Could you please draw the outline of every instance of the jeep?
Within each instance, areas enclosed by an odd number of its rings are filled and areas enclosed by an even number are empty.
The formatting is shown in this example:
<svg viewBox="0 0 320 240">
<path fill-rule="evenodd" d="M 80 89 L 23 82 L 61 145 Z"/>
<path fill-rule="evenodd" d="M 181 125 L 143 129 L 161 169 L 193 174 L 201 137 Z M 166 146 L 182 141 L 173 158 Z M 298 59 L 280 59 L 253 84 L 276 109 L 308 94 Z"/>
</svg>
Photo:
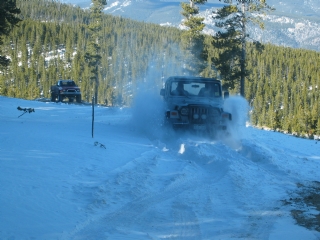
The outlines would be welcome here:
<svg viewBox="0 0 320 240">
<path fill-rule="evenodd" d="M 226 131 L 228 124 L 232 119 L 232 115 L 230 113 L 223 111 L 224 98 L 228 97 L 229 93 L 225 92 L 223 97 L 222 92 L 221 81 L 211 78 L 179 76 L 172 76 L 166 80 L 164 88 L 160 90 L 160 95 L 163 97 L 166 104 L 165 119 L 165 125 L 171 126 L 175 129 L 184 129 L 203 134 L 214 138 L 219 131 Z"/>
</svg>

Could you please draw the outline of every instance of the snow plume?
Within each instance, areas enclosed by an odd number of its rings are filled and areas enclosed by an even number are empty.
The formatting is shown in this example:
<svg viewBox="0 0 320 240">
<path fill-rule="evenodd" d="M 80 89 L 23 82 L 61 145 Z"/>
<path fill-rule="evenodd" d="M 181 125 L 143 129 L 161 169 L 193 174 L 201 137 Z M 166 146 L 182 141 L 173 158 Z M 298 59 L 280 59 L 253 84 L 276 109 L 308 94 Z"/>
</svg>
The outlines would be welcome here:
<svg viewBox="0 0 320 240">
<path fill-rule="evenodd" d="M 249 105 L 246 99 L 240 96 L 230 96 L 229 98 L 225 100 L 224 107 L 224 111 L 228 112 L 232 114 L 232 123 L 228 127 L 232 136 L 233 140 L 241 140 L 244 136 L 245 132 L 246 122 L 248 121 Z"/>
<path fill-rule="evenodd" d="M 146 82 L 139 84 L 139 88 L 138 88 L 133 101 L 133 110 L 132 119 L 133 125 L 136 130 L 145 134 L 150 138 L 154 139 L 155 138 L 159 138 L 161 135 L 161 131 L 164 118 L 164 104 L 162 99 L 160 95 L 160 89 L 155 83 L 150 81 L 151 82 Z"/>
<path fill-rule="evenodd" d="M 156 57 L 149 62 L 146 76 L 142 80 L 138 81 L 137 87 L 134 91 L 133 108 L 133 121 L 134 127 L 137 131 L 145 133 L 150 139 L 161 139 L 165 134 L 163 127 L 165 108 L 165 104 L 161 95 L 160 96 L 160 91 L 164 86 L 166 79 L 171 76 L 182 75 L 184 66 L 182 62 L 172 59 L 164 53 L 159 53 Z M 181 51 L 174 43 L 170 48 L 178 58 L 182 58 L 183 53 Z"/>
</svg>

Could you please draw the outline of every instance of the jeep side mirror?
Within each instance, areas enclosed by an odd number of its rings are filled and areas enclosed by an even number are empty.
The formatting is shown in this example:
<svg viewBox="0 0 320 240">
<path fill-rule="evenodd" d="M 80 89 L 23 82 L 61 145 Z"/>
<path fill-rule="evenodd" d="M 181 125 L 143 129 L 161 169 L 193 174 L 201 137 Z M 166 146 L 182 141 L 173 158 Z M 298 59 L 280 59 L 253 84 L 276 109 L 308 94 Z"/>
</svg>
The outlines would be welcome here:
<svg viewBox="0 0 320 240">
<path fill-rule="evenodd" d="M 160 91 L 160 95 L 163 96 L 165 95 L 165 89 L 161 89 Z"/>
<path fill-rule="evenodd" d="M 227 98 L 229 98 L 229 92 L 227 91 L 228 92 L 224 92 L 224 96 L 225 100 Z"/>
</svg>

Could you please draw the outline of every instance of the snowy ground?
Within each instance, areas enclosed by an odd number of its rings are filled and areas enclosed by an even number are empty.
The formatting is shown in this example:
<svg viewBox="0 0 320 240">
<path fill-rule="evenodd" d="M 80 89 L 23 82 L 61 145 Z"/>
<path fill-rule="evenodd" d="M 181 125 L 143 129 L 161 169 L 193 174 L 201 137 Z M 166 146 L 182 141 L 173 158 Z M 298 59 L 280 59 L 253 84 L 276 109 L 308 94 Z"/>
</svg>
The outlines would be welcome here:
<svg viewBox="0 0 320 240">
<path fill-rule="evenodd" d="M 0 239 L 183 239 L 187 240 L 222 239 L 320 239 L 319 226 L 315 223 L 307 228 L 297 224 L 297 215 L 312 222 L 319 216 L 319 209 L 306 203 L 301 195 L 304 188 L 319 184 L 320 142 L 297 138 L 279 133 L 258 130 L 251 127 L 238 127 L 232 139 L 212 141 L 188 135 L 176 136 L 172 133 L 166 135 L 161 132 L 157 121 L 153 119 L 154 107 L 126 108 L 115 108 L 95 107 L 94 139 L 91 135 L 91 106 L 85 106 L 22 100 L 0 96 Z M 25 114 L 18 118 L 23 113 L 17 110 L 17 106 L 34 108 L 35 112 Z"/>
</svg>

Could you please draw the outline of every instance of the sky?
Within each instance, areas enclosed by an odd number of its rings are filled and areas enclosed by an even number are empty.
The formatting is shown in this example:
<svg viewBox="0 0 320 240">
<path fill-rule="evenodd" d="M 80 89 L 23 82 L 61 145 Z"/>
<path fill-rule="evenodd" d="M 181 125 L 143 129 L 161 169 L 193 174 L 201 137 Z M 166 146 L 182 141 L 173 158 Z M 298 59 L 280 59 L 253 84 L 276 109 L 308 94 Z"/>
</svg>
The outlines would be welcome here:
<svg viewBox="0 0 320 240">
<path fill-rule="evenodd" d="M 302 211 L 309 219 L 320 213 L 315 208 L 294 202 L 303 188 L 316 183 L 319 179 L 320 143 L 275 132 L 256 129 L 248 122 L 247 102 L 239 97 L 231 97 L 226 103 L 225 108 L 233 112 L 234 122 L 230 129 L 230 136 L 223 135 L 217 139 L 208 139 L 186 133 L 176 133 L 161 127 L 162 108 L 160 96 L 141 94 L 131 108 L 126 108 L 95 106 L 94 133 L 92 138 L 92 109 L 90 105 L 82 105 L 24 100 L 0 96 L 0 239 L 140 239 L 178 239 L 182 240 L 229 239 L 320 239 L 320 232 L 298 225 L 292 214 L 294 210 Z M 18 108 L 34 108 L 34 112 L 23 114 Z"/>
</svg>

